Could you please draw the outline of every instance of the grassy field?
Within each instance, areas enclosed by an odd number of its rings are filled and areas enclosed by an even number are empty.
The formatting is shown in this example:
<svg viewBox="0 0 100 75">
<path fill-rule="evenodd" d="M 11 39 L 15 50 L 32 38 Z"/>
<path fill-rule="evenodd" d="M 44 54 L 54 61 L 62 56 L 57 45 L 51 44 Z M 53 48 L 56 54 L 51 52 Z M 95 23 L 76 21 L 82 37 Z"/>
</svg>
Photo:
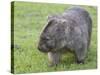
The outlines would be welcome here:
<svg viewBox="0 0 100 75">
<path fill-rule="evenodd" d="M 31 3 L 19 2 L 15 2 L 14 5 L 14 39 L 14 73 L 24 73 L 41 72 L 45 72 L 60 71 L 77 70 L 92 69 L 96 69 L 97 67 L 97 11 L 96 7 L 85 6 L 81 6 L 83 7 L 89 12 L 93 20 L 93 23 L 92 36 L 90 48 L 88 53 L 88 57 L 86 59 L 85 64 L 75 64 L 74 60 L 74 55 L 70 53 L 66 54 L 64 54 L 61 63 L 56 67 L 48 67 L 48 61 L 47 54 L 42 53 L 38 51 L 37 46 L 39 38 L 40 33 L 45 24 L 46 24 L 48 15 L 54 14 L 57 13 L 61 13 L 66 9 L 72 6 L 73 5 L 61 4 L 51 4 Z"/>
</svg>

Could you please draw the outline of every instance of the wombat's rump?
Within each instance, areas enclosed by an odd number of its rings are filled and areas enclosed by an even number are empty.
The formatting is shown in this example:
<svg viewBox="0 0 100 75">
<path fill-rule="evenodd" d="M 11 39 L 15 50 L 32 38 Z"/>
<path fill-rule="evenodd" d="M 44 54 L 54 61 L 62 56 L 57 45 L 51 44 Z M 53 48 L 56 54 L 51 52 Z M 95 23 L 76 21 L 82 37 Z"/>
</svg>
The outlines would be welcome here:
<svg viewBox="0 0 100 75">
<path fill-rule="evenodd" d="M 39 44 L 38 45 L 38 49 L 43 52 L 48 53 L 48 56 L 52 63 L 52 65 L 58 64 L 60 59 L 60 57 L 63 51 L 71 50 L 72 51 L 75 53 L 76 57 L 78 63 L 83 63 L 87 53 L 90 42 L 92 27 L 92 21 L 90 16 L 88 12 L 84 9 L 80 7 L 74 7 L 69 9 L 63 13 L 59 15 L 55 15 L 48 17 L 48 22 L 46 26 L 42 32 L 40 36 Z"/>
</svg>

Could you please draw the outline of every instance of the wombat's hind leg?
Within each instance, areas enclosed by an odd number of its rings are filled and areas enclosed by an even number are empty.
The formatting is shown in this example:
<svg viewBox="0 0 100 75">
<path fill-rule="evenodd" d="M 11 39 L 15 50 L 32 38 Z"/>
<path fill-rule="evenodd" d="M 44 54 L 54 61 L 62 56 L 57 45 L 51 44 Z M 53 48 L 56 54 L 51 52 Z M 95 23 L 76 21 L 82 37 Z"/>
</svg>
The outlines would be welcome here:
<svg viewBox="0 0 100 75">
<path fill-rule="evenodd" d="M 48 52 L 48 57 L 50 62 L 49 66 L 56 66 L 60 61 L 61 54 L 58 52 Z"/>
<path fill-rule="evenodd" d="M 75 52 L 77 61 L 77 64 L 84 64 L 84 62 L 87 52 L 87 50 L 83 48 L 79 48 L 81 49 L 77 49 Z"/>
</svg>

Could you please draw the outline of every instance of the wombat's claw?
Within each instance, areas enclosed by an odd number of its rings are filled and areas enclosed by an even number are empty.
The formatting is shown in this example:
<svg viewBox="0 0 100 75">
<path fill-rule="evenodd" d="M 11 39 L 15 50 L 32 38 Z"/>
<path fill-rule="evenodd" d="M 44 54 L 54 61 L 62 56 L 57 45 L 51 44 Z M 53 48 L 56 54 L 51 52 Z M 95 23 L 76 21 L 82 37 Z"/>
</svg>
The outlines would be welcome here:
<svg viewBox="0 0 100 75">
<path fill-rule="evenodd" d="M 84 61 L 77 61 L 77 64 L 84 64 Z"/>
</svg>

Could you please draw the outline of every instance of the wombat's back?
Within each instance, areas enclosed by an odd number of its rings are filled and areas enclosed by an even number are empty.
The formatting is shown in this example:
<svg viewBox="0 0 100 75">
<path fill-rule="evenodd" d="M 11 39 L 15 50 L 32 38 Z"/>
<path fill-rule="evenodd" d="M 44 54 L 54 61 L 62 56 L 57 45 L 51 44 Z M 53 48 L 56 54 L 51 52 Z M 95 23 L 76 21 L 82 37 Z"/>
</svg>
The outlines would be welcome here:
<svg viewBox="0 0 100 75">
<path fill-rule="evenodd" d="M 84 43 L 86 45 L 87 45 L 88 48 L 91 36 L 92 26 L 92 21 L 90 16 L 88 12 L 84 9 L 80 7 L 74 7 L 72 8 L 71 8 L 66 11 L 62 14 L 64 19 L 66 19 L 66 21 L 68 21 L 70 23 L 69 28 L 71 29 L 69 29 L 71 33 L 70 33 L 69 37 L 67 35 L 67 38 L 71 38 L 70 39 L 69 41 L 73 41 L 72 40 L 75 42 L 71 44 L 73 45 L 68 45 L 74 48 L 76 47 L 80 47 L 78 46 Z M 76 43 L 78 44 L 75 44 Z"/>
<path fill-rule="evenodd" d="M 80 7 L 76 6 L 78 7 L 73 7 L 68 9 L 68 10 L 63 13 L 64 18 L 67 19 L 67 18 L 72 19 L 83 24 L 84 20 L 86 22 L 87 20 L 87 23 L 91 23 L 91 21 L 92 23 L 91 18 L 89 14 L 84 8 Z M 93 24 L 88 24 L 91 25 Z"/>
<path fill-rule="evenodd" d="M 75 15 L 79 16 L 78 15 L 84 16 L 88 16 L 89 14 L 84 8 L 80 7 L 76 6 L 78 7 L 72 7 L 64 11 L 66 12 L 63 13 L 71 15 L 73 14 L 73 17 Z"/>
</svg>

